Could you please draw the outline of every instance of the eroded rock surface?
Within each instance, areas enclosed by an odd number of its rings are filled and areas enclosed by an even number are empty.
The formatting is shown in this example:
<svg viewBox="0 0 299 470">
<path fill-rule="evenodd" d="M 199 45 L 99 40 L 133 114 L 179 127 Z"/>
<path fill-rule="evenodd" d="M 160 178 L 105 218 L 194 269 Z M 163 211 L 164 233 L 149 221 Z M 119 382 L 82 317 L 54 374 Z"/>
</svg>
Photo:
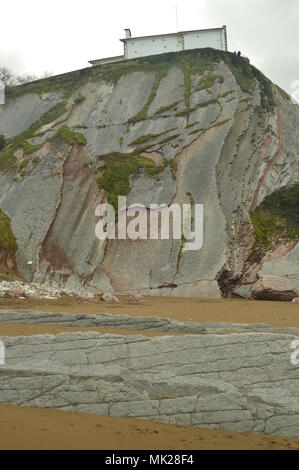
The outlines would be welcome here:
<svg viewBox="0 0 299 470">
<path fill-rule="evenodd" d="M 162 337 L 150 339 L 143 336 L 133 336 L 101 335 L 97 333 L 65 333 L 55 336 L 50 335 L 10 338 L 1 338 L 6 346 L 6 364 L 0 368 L 0 402 L 28 406 L 57 408 L 62 410 L 77 411 L 109 416 L 129 416 L 176 424 L 207 427 L 232 431 L 251 431 L 299 437 L 299 368 L 291 364 L 290 360 L 292 336 L 263 333 L 246 333 L 221 336 L 212 334 L 191 336 Z"/>
</svg>

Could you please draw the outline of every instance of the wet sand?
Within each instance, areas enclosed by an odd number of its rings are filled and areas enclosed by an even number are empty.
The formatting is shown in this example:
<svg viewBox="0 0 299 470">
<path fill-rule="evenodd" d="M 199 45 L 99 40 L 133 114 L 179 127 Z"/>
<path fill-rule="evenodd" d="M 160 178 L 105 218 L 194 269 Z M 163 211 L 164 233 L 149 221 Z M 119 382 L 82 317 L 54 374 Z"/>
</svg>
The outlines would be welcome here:
<svg viewBox="0 0 299 470">
<path fill-rule="evenodd" d="M 189 428 L 124 418 L 104 417 L 45 409 L 37 409 L 4 405 L 0 405 L 0 449 L 12 450 L 16 449 L 23 450 L 61 450 L 66 449 L 77 450 L 172 450 L 184 449 L 193 450 L 292 450 L 299 450 L 299 440 L 274 436 L 266 436 L 258 434 L 235 433 L 195 428 Z"/>
<path fill-rule="evenodd" d="M 299 327 L 299 306 L 284 302 L 256 301 L 250 301 L 234 299 L 228 299 L 209 301 L 194 299 L 167 297 L 147 297 L 141 302 L 137 304 L 130 303 L 119 296 L 120 304 L 110 304 L 100 301 L 86 301 L 73 298 L 63 298 L 51 300 L 28 300 L 0 299 L 0 309 L 29 309 L 40 311 L 82 313 L 97 314 L 101 313 L 118 314 L 125 314 L 139 316 L 155 316 L 166 317 L 184 322 L 188 321 L 207 322 L 213 323 L 222 322 L 245 323 L 267 323 L 275 327 Z"/>
</svg>

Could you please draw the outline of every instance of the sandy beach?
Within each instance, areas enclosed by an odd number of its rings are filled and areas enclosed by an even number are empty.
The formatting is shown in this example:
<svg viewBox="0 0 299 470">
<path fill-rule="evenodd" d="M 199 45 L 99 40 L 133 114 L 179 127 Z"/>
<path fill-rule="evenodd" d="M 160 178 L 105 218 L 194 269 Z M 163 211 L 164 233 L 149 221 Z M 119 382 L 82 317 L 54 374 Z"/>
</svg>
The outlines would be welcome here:
<svg viewBox="0 0 299 470">
<path fill-rule="evenodd" d="M 181 427 L 126 418 L 105 417 L 76 413 L 71 413 L 45 409 L 36 409 L 4 405 L 0 405 L 0 449 L 12 450 L 16 449 L 25 450 L 31 449 L 42 450 L 64 449 L 79 450 L 160 450 L 176 450 L 180 449 L 199 450 L 292 450 L 299 449 L 299 440 L 274 436 L 267 436 L 258 434 L 225 432 L 205 429 Z"/>
<path fill-rule="evenodd" d="M 146 297 L 139 303 L 128 302 L 125 298 L 119 297 L 120 304 L 111 304 L 100 301 L 64 297 L 57 299 L 49 299 L 37 300 L 33 299 L 19 300 L 1 298 L 0 303 L 0 309 L 24 309 L 49 312 L 64 312 L 98 314 L 96 313 L 122 314 L 144 316 L 154 316 L 165 317 L 185 322 L 190 321 L 215 323 L 219 322 L 248 323 L 267 323 L 275 327 L 299 327 L 299 306 L 287 302 L 255 301 L 250 301 L 234 299 L 226 299 L 205 301 L 198 299 L 167 297 Z"/>
</svg>

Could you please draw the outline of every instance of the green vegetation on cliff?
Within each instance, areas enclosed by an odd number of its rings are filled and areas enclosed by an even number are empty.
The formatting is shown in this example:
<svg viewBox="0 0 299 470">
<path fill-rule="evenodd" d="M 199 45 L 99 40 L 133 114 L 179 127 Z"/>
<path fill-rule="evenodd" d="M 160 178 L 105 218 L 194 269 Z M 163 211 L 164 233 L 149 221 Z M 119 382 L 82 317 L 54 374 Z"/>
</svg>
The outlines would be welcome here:
<svg viewBox="0 0 299 470">
<path fill-rule="evenodd" d="M 172 66 L 176 65 L 181 67 L 184 73 L 185 89 L 185 100 L 186 110 L 179 112 L 182 116 L 187 115 L 191 112 L 190 101 L 192 90 L 192 77 L 196 74 L 204 75 L 197 87 L 197 91 L 210 88 L 217 80 L 222 82 L 224 78 L 214 73 L 216 67 L 222 60 L 229 67 L 236 79 L 239 86 L 244 92 L 251 93 L 254 89 L 256 80 L 259 84 L 261 92 L 261 103 L 263 108 L 272 113 L 275 106 L 272 83 L 261 72 L 251 65 L 247 59 L 231 53 L 209 48 L 204 49 L 165 54 L 147 57 L 91 68 L 41 80 L 16 87 L 7 90 L 7 100 L 13 99 L 25 93 L 36 93 L 40 94 L 56 91 L 63 91 L 61 102 L 46 113 L 26 130 L 15 137 L 4 142 L 0 143 L 0 171 L 12 166 L 14 162 L 14 152 L 19 147 L 23 147 L 25 154 L 29 155 L 40 148 L 31 144 L 27 140 L 32 138 L 41 127 L 54 121 L 67 112 L 68 101 L 73 95 L 75 103 L 80 102 L 85 98 L 80 95 L 75 97 L 77 89 L 89 81 L 106 80 L 115 83 L 122 77 L 133 72 L 141 72 L 154 74 L 154 82 L 149 96 L 143 108 L 129 123 L 133 124 L 147 118 L 147 112 L 156 95 L 157 90 L 162 80 L 167 74 Z"/>
<path fill-rule="evenodd" d="M 0 152 L 0 171 L 6 170 L 6 169 L 10 168 L 13 164 L 15 159 L 14 158 L 12 150 L 9 148 L 3 148 Z"/>
<path fill-rule="evenodd" d="M 41 96 L 43 94 L 53 92 L 62 91 L 64 95 L 64 98 L 68 98 L 74 94 L 78 88 L 88 81 L 90 76 L 91 68 L 84 69 L 59 75 L 57 76 L 49 77 L 13 87 L 6 88 L 6 99 L 8 104 L 11 99 L 13 99 L 28 93 L 35 93 Z M 81 99 L 79 96 L 77 99 Z"/>
<path fill-rule="evenodd" d="M 250 215 L 255 232 L 258 245 L 267 247 L 270 246 L 272 241 L 279 238 L 296 239 L 299 237 L 299 182 L 293 186 L 283 188 L 266 197 L 262 204 L 253 212 Z"/>
<path fill-rule="evenodd" d="M 6 145 L 5 138 L 1 133 L 0 136 L 0 152 Z"/>
<path fill-rule="evenodd" d="M 248 59 L 236 55 L 231 53 L 209 48 L 180 52 L 163 54 L 94 67 L 54 77 L 48 78 L 16 87 L 7 90 L 7 102 L 26 93 L 36 93 L 40 95 L 50 92 L 61 92 L 61 102 L 53 107 L 27 129 L 13 138 L 0 141 L 0 171 L 8 169 L 14 165 L 15 161 L 14 153 L 18 148 L 22 148 L 26 157 L 38 150 L 41 147 L 30 142 L 42 127 L 53 122 L 67 113 L 69 107 L 84 100 L 84 96 L 79 93 L 79 88 L 88 82 L 104 80 L 115 84 L 122 77 L 135 72 L 141 72 L 153 75 L 153 83 L 151 91 L 142 110 L 129 121 L 128 125 L 147 119 L 148 108 L 155 98 L 159 86 L 162 80 L 173 66 L 181 67 L 184 75 L 185 90 L 184 91 L 185 109 L 176 112 L 176 116 L 187 116 L 198 107 L 191 108 L 190 104 L 191 96 L 194 91 L 209 90 L 216 82 L 223 83 L 223 77 L 216 72 L 217 65 L 222 61 L 229 67 L 242 91 L 251 94 L 258 82 L 261 92 L 261 106 L 268 112 L 273 112 L 275 105 L 272 83 L 259 71 L 249 63 Z M 59 135 L 71 145 L 76 142 L 85 145 L 86 141 L 85 137 L 81 134 L 74 132 L 63 126 L 55 136 Z M 176 106 L 178 101 L 160 108 L 157 114 Z M 165 145 L 178 136 L 174 135 L 160 141 L 161 146 Z M 216 99 L 197 105 L 202 107 L 217 103 Z M 197 75 L 200 79 L 195 90 L 193 78 Z M 149 134 L 142 139 L 148 140 L 157 136 Z M 134 144 L 142 146 L 143 142 L 141 138 Z"/>
<path fill-rule="evenodd" d="M 64 141 L 70 145 L 74 145 L 76 143 L 83 145 L 86 145 L 87 141 L 84 135 L 78 132 L 75 132 L 70 129 L 65 125 L 58 130 L 58 131 L 54 138 L 59 137 L 61 137 Z"/>
<path fill-rule="evenodd" d="M 275 105 L 271 81 L 266 78 L 262 73 L 249 63 L 248 59 L 231 53 L 209 48 L 200 49 L 156 55 L 88 68 L 65 74 L 40 80 L 12 88 L 7 90 L 7 101 L 27 93 L 36 93 L 41 94 L 60 90 L 64 92 L 64 98 L 67 99 L 74 94 L 79 88 L 89 81 L 105 80 L 115 84 L 122 77 L 134 72 L 141 72 L 154 74 L 155 78 L 151 93 L 143 109 L 132 121 L 138 121 L 146 118 L 148 108 L 155 97 L 157 89 L 162 79 L 173 65 L 181 66 L 185 77 L 185 102 L 188 109 L 190 99 L 191 87 L 191 79 L 194 74 L 203 74 L 214 71 L 216 66 L 222 61 L 230 68 L 242 90 L 249 93 L 253 91 L 256 79 L 260 85 L 262 100 L 262 106 L 269 111 L 273 111 Z M 204 77 L 209 82 L 209 76 Z"/>
<path fill-rule="evenodd" d="M 11 139 L 7 139 L 5 147 L 0 152 L 0 171 L 8 169 L 14 165 L 15 161 L 14 153 L 18 148 L 22 148 L 24 151 L 24 155 L 28 156 L 40 149 L 43 145 L 39 144 L 32 144 L 27 140 L 34 136 L 38 129 L 47 124 L 52 122 L 66 112 L 65 104 L 59 104 L 53 108 L 47 113 L 44 115 L 29 128 L 25 131 Z M 64 125 L 58 131 L 53 138 L 60 136 L 66 143 L 72 145 L 75 143 L 86 145 L 86 138 L 81 133 L 72 131 L 68 127 Z"/>
<path fill-rule="evenodd" d="M 100 168 L 102 174 L 101 175 L 98 180 L 99 189 L 105 189 L 108 193 L 107 197 L 108 201 L 115 209 L 117 212 L 118 206 L 118 196 L 124 196 L 128 195 L 131 189 L 131 178 L 138 175 L 143 170 L 147 175 L 155 176 L 162 172 L 169 163 L 166 161 L 160 165 L 156 165 L 154 161 L 149 158 L 140 155 L 136 152 L 125 154 L 114 152 L 116 153 L 107 154 L 99 157 L 99 161 L 103 164 Z"/>
<path fill-rule="evenodd" d="M 222 83 L 224 82 L 224 79 L 222 75 L 216 74 L 210 74 L 208 75 L 202 79 L 200 81 L 196 88 L 196 91 L 200 91 L 209 89 L 210 88 L 217 82 Z M 220 96 L 223 97 L 223 96 L 224 95 Z"/>
<path fill-rule="evenodd" d="M 9 250 L 15 252 L 17 251 L 17 245 L 16 240 L 11 228 L 11 223 L 9 218 L 0 208 L 0 248 L 1 248 L 5 250 Z"/>
<path fill-rule="evenodd" d="M 151 92 L 142 110 L 134 117 L 129 121 L 132 123 L 144 120 L 147 118 L 147 114 L 149 107 L 153 101 L 156 95 L 159 86 L 161 81 L 167 74 L 169 70 L 169 66 L 165 66 L 154 70 L 155 76 L 155 80 L 151 90 Z"/>
<path fill-rule="evenodd" d="M 34 145 L 27 141 L 32 138 L 41 127 L 52 122 L 62 115 L 66 112 L 66 103 L 62 102 L 52 108 L 47 112 L 39 119 L 35 122 L 27 129 L 21 133 L 14 137 L 6 140 L 6 144 L 4 148 L 0 151 L 0 170 L 4 170 L 10 168 L 15 163 L 14 152 L 19 148 L 24 148 L 24 155 L 29 155 L 37 150 L 42 146 L 38 145 Z"/>
</svg>

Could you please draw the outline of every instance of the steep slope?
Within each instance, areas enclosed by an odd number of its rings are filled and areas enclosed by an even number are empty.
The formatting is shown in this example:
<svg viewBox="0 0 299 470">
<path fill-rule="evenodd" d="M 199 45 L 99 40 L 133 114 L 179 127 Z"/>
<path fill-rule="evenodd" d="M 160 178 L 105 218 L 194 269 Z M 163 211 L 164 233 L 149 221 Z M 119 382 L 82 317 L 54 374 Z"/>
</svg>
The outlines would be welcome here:
<svg viewBox="0 0 299 470">
<path fill-rule="evenodd" d="M 183 295 L 219 297 L 230 292 L 244 282 L 244 274 L 262 259 L 266 249 L 257 245 L 252 215 L 265 198 L 281 188 L 291 186 L 298 182 L 299 143 L 297 137 L 299 110 L 279 88 L 275 86 L 244 58 L 211 49 L 163 55 L 84 70 L 8 90 L 7 105 L 0 107 L 0 133 L 5 134 L 7 146 L 0 152 L 0 208 L 8 218 L 18 247 L 15 256 L 17 272 L 28 281 L 54 280 L 66 288 L 79 292 L 85 289 L 122 292 L 137 290 L 158 295 Z M 183 252 L 184 240 L 111 240 L 100 244 L 94 233 L 96 223 L 95 210 L 98 204 L 106 200 L 116 206 L 117 195 L 127 195 L 128 204 L 197 203 L 204 205 L 204 244 L 202 250 Z"/>
</svg>

